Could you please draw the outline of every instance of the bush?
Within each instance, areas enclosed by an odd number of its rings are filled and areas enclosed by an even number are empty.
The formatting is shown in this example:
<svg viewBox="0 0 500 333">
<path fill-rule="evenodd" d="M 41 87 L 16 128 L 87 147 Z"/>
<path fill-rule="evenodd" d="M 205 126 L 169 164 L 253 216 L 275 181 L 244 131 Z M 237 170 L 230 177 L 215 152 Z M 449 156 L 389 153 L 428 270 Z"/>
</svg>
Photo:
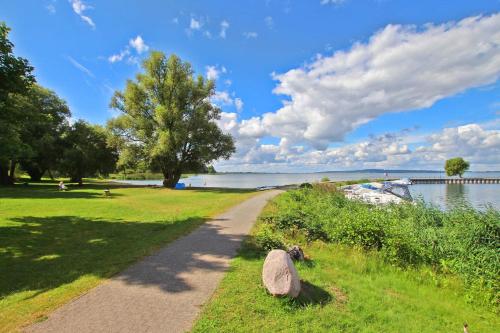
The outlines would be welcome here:
<svg viewBox="0 0 500 333">
<path fill-rule="evenodd" d="M 281 236 L 273 231 L 270 226 L 264 226 L 255 234 L 255 242 L 257 246 L 261 249 L 266 251 L 270 251 L 274 249 L 285 249 L 285 245 Z"/>
<path fill-rule="evenodd" d="M 320 186 L 315 185 L 312 189 L 306 188 L 287 192 L 276 199 L 274 212 L 265 217 L 265 228 L 259 238 L 263 246 L 278 246 L 280 241 L 291 234 L 300 233 L 306 241 L 320 240 L 362 247 L 368 250 L 376 250 L 391 264 L 403 267 L 430 265 L 438 271 L 451 272 L 461 276 L 471 291 L 494 303 L 499 299 L 500 291 L 498 276 L 500 276 L 500 258 L 497 253 L 500 246 L 500 212 L 491 208 L 483 212 L 468 208 L 460 208 L 446 212 L 420 202 L 415 205 L 410 204 L 394 205 L 380 207 L 346 199 L 342 193 L 334 190 L 329 191 Z"/>
</svg>

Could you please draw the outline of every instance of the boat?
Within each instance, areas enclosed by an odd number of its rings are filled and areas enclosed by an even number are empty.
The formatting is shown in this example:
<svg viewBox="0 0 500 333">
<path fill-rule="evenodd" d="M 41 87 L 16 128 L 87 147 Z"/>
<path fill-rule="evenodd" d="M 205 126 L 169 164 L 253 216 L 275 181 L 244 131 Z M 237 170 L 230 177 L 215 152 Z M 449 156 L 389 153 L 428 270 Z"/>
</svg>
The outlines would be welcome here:
<svg viewBox="0 0 500 333">
<path fill-rule="evenodd" d="M 347 198 L 355 200 L 360 200 L 367 203 L 379 205 L 389 204 L 393 203 L 398 204 L 405 202 L 413 202 L 408 186 L 412 183 L 407 179 L 399 179 L 401 180 L 378 182 L 372 182 L 359 184 L 349 185 L 341 187 Z"/>
</svg>

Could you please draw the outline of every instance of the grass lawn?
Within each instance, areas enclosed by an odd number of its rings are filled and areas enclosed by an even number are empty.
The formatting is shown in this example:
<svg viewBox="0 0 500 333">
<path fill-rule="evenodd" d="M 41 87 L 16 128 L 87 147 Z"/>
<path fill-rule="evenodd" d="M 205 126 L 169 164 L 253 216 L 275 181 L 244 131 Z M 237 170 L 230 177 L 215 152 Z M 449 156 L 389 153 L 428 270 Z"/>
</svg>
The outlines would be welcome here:
<svg viewBox="0 0 500 333">
<path fill-rule="evenodd" d="M 195 228 L 209 218 L 253 195 L 250 191 L 226 190 L 192 190 L 178 191 L 156 188 L 143 188 L 93 183 L 80 188 L 71 187 L 69 192 L 58 192 L 56 184 L 44 183 L 26 186 L 20 185 L 0 189 L 0 332 L 12 332 L 31 322 L 43 319 L 50 311 L 95 286 L 108 277 L 120 271 L 140 258 Z M 111 188 L 112 197 L 103 197 L 104 188 Z"/>
<path fill-rule="evenodd" d="M 204 308 L 194 328 L 195 332 L 391 332 L 463 332 L 463 323 L 468 322 L 470 332 L 500 332 L 500 320 L 496 314 L 480 306 L 468 303 L 465 298 L 462 284 L 451 276 L 437 275 L 431 269 L 406 270 L 398 269 L 385 263 L 377 253 L 364 251 L 351 247 L 317 241 L 303 247 L 305 254 L 310 256 L 311 261 L 295 264 L 303 283 L 303 292 L 298 300 L 271 297 L 266 291 L 261 282 L 262 267 L 265 255 L 255 244 L 255 239 L 250 237 L 241 249 L 238 257 L 233 261 L 231 270 L 226 276 L 211 300 Z M 261 221 L 254 229 L 254 234 L 265 224 Z"/>
</svg>

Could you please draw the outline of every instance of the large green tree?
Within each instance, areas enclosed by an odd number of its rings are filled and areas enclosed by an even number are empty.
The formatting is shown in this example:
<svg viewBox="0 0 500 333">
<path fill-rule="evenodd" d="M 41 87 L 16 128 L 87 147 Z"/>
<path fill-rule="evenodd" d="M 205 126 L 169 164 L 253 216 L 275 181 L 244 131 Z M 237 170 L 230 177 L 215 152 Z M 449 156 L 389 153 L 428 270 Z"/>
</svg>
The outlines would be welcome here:
<svg viewBox="0 0 500 333">
<path fill-rule="evenodd" d="M 30 176 L 32 181 L 38 181 L 47 170 L 54 170 L 62 156 L 63 150 L 62 136 L 69 127 L 69 123 L 70 111 L 66 103 L 58 97 L 55 93 L 34 83 L 26 94 L 18 96 L 16 107 L 23 110 L 24 124 L 21 129 L 21 139 L 24 144 L 28 146 L 28 153 L 20 159 L 21 166 Z"/>
<path fill-rule="evenodd" d="M 70 177 L 72 182 L 76 182 L 82 185 L 83 178 L 99 175 L 106 175 L 114 171 L 118 157 L 116 150 L 108 143 L 108 134 L 105 128 L 98 125 L 91 125 L 81 119 L 73 124 L 63 138 L 65 147 L 59 169 L 64 174 Z"/>
<path fill-rule="evenodd" d="M 469 169 L 470 164 L 461 157 L 458 157 L 447 160 L 445 164 L 445 170 L 447 175 L 450 176 L 459 175 L 459 177 L 462 177 L 463 173 Z"/>
<path fill-rule="evenodd" d="M 0 22 L 0 185 L 12 184 L 14 181 L 14 172 L 17 159 L 26 154 L 28 147 L 21 141 L 21 130 L 24 123 L 23 110 L 16 108 L 16 95 L 26 93 L 27 89 L 35 81 L 32 72 L 33 69 L 25 58 L 17 57 L 13 54 L 13 44 L 8 38 L 8 34 L 10 30 L 3 22 Z"/>
<path fill-rule="evenodd" d="M 111 120 L 108 126 L 119 139 L 120 156 L 125 156 L 130 160 L 143 161 L 152 171 L 161 171 L 164 177 L 163 186 L 174 188 L 183 172 L 201 170 L 211 162 L 220 158 L 228 159 L 235 150 L 233 139 L 230 135 L 222 132 L 215 121 L 220 119 L 220 110 L 209 101 L 215 92 L 214 81 L 204 79 L 201 75 L 195 76 L 190 64 L 173 55 L 168 58 L 161 52 L 152 52 L 150 56 L 142 65 L 144 72 L 137 75 L 135 81 L 128 80 L 124 92 L 116 92 L 111 102 L 112 107 L 122 112 L 120 116 Z"/>
</svg>

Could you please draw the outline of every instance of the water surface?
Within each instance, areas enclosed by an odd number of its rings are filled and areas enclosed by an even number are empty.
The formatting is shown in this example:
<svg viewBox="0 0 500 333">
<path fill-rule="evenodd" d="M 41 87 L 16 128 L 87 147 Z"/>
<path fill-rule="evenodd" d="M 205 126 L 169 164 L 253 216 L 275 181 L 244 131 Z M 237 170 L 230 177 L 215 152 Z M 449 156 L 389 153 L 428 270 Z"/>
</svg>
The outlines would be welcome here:
<svg viewBox="0 0 500 333">
<path fill-rule="evenodd" d="M 187 186 L 200 187 L 245 188 L 254 188 L 264 186 L 276 186 L 319 181 L 326 176 L 333 181 L 365 179 L 396 178 L 446 178 L 445 173 L 431 172 L 397 172 L 385 174 L 380 172 L 330 172 L 326 173 L 261 173 L 225 173 L 210 175 L 197 175 L 179 180 Z M 490 204 L 497 209 L 500 209 L 500 184 L 423 184 L 410 186 L 410 192 L 414 198 L 420 198 L 443 209 L 449 209 L 457 205 L 470 204 L 475 208 L 484 209 L 485 205 Z M 467 172 L 464 177 L 482 177 L 487 178 L 500 177 L 500 172 Z M 162 180 L 128 180 L 123 182 L 140 185 L 162 185 Z"/>
</svg>

